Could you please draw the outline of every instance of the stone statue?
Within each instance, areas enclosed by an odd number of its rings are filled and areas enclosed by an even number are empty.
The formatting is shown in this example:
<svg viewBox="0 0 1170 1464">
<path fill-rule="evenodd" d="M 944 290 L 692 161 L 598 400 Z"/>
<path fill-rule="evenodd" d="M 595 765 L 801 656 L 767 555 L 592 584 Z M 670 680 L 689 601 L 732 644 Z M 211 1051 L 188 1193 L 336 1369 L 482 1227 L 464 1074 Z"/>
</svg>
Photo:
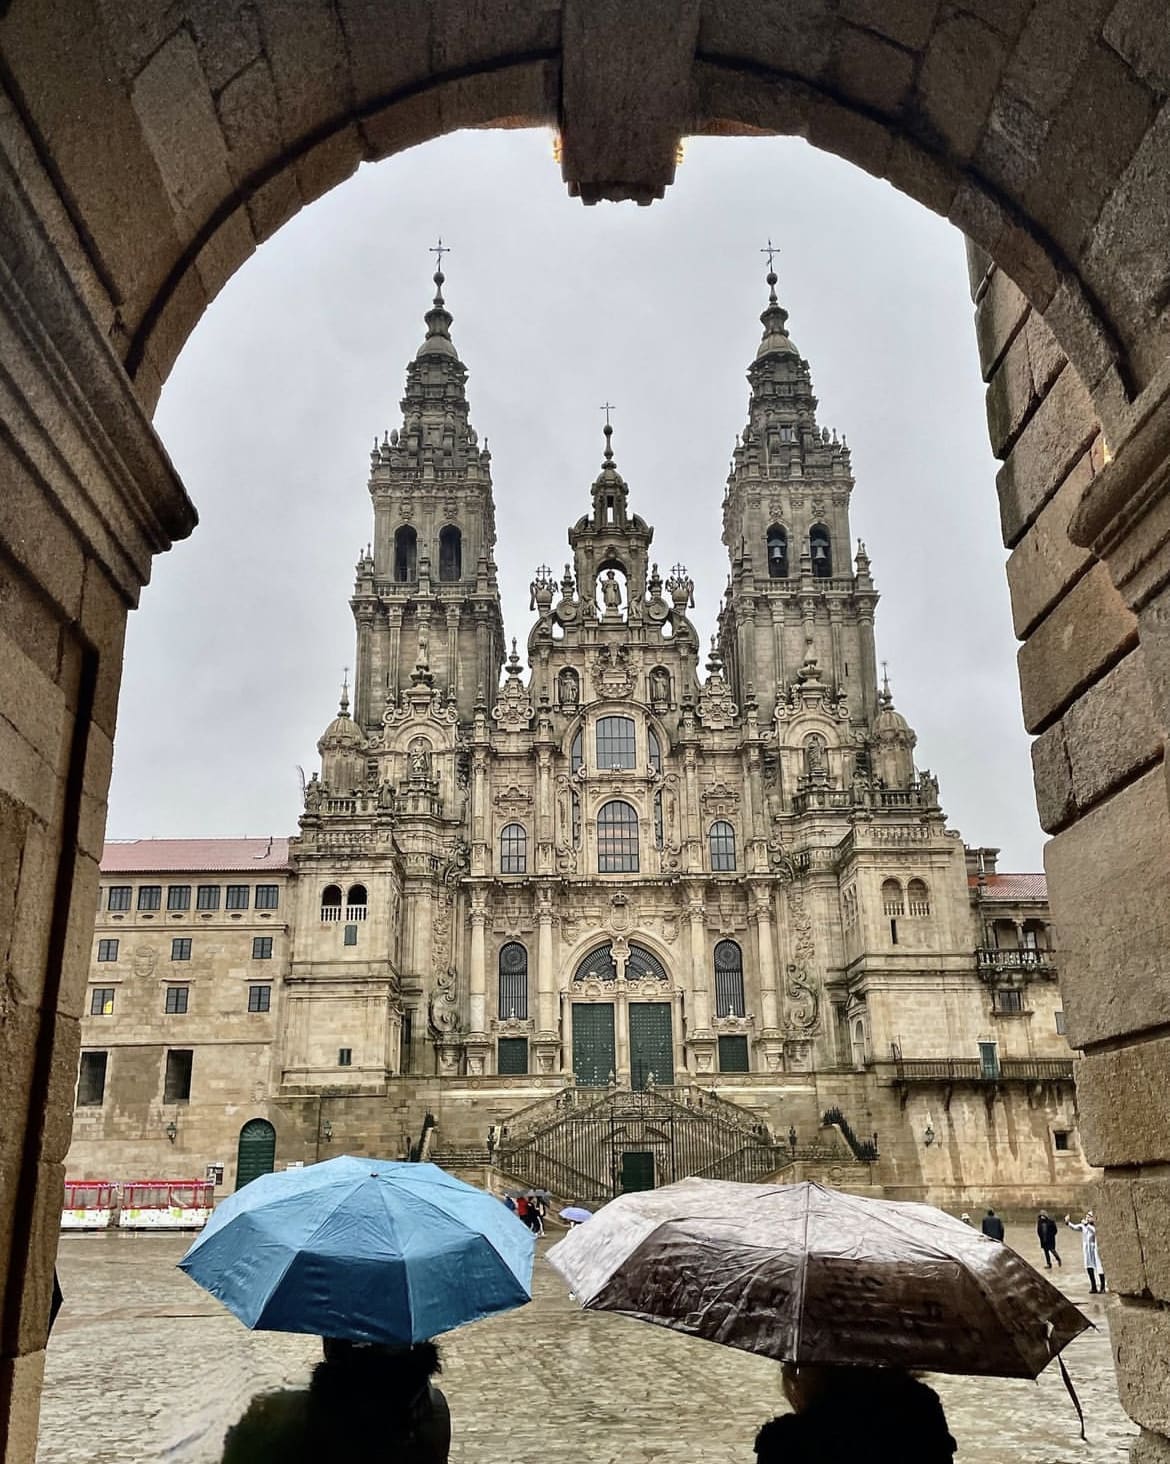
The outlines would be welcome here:
<svg viewBox="0 0 1170 1464">
<path fill-rule="evenodd" d="M 602 595 L 606 614 L 619 612 L 622 600 L 621 587 L 615 577 L 614 571 L 611 569 L 606 572 L 606 576 L 601 585 Z"/>
<path fill-rule="evenodd" d="M 313 772 L 305 790 L 305 809 L 311 813 L 315 812 L 320 808 L 321 794 L 321 789 L 317 773 Z"/>
<path fill-rule="evenodd" d="M 670 680 L 668 672 L 662 668 L 656 668 L 651 671 L 649 680 L 651 700 L 655 702 L 669 702 Z"/>
<path fill-rule="evenodd" d="M 565 669 L 560 672 L 558 679 L 558 693 L 561 707 L 567 709 L 577 707 L 579 696 L 579 684 L 576 672 L 571 669 Z"/>
<path fill-rule="evenodd" d="M 420 739 L 411 743 L 408 752 L 409 771 L 412 777 L 422 777 L 429 778 L 431 774 L 431 755 L 427 744 Z"/>
<path fill-rule="evenodd" d="M 823 774 L 826 770 L 825 754 L 826 746 L 824 739 L 817 734 L 813 734 L 806 740 L 805 749 L 806 771 L 811 777 Z"/>
</svg>

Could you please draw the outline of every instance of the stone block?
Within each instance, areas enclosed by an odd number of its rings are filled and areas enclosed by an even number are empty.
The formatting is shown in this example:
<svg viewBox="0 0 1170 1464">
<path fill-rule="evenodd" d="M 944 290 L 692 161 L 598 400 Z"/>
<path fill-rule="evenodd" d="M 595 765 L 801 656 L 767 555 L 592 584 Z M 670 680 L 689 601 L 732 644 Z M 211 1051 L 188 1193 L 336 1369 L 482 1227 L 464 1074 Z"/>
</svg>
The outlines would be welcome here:
<svg viewBox="0 0 1170 1464">
<path fill-rule="evenodd" d="M 32 745 L 58 774 L 64 774 L 68 757 L 68 741 L 73 721 L 67 710 L 65 695 L 54 679 L 14 646 L 8 645 L 0 659 L 0 716 L 26 741 Z"/>
<path fill-rule="evenodd" d="M 310 203 L 350 177 L 355 172 L 365 156 L 365 143 L 356 125 L 350 125 L 339 130 L 298 156 L 294 164 L 294 171 L 300 195 L 304 203 Z"/>
<path fill-rule="evenodd" d="M 809 102 L 807 138 L 811 145 L 834 153 L 879 178 L 886 175 L 895 134 L 882 124 L 858 112 L 853 112 L 822 96 L 814 95 Z"/>
<path fill-rule="evenodd" d="M 1035 387 L 1028 343 L 1027 329 L 1018 334 L 1004 353 L 988 384 L 986 398 L 986 409 L 990 444 L 994 455 L 1002 460 L 1007 454 L 1025 423 L 1035 410 L 1042 395 Z"/>
<path fill-rule="evenodd" d="M 1023 640 L 1040 619 L 1086 570 L 1093 561 L 1092 552 L 1072 543 L 1068 535 L 1068 525 L 1092 476 L 1092 460 L 1087 452 L 1078 462 L 1013 550 L 1007 562 L 1007 575 L 1012 608 L 1013 628 L 1017 637 Z"/>
<path fill-rule="evenodd" d="M 917 102 L 926 123 L 960 158 L 970 158 L 986 121 L 1007 55 L 1004 40 L 994 29 L 972 15 L 952 10 L 934 29 L 921 64 L 916 85 Z"/>
<path fill-rule="evenodd" d="M 256 242 L 250 217 L 246 207 L 241 207 L 230 215 L 201 248 L 195 259 L 195 267 L 204 290 L 209 300 L 214 298 L 233 273 L 255 252 Z"/>
<path fill-rule="evenodd" d="M 238 186 L 244 187 L 251 178 L 282 152 L 278 101 L 274 82 L 267 61 L 262 57 L 230 79 L 216 98 L 216 107 L 228 155 L 228 167 Z"/>
<path fill-rule="evenodd" d="M 1129 1458 L 1131 1464 L 1170 1464 L 1170 1438 L 1143 1429 L 1131 1447 Z"/>
<path fill-rule="evenodd" d="M 1025 323 L 1025 333 L 1034 388 L 1040 396 L 1046 393 L 1064 366 L 1067 358 L 1047 322 L 1047 317 L 1033 311 Z"/>
<path fill-rule="evenodd" d="M 843 19 L 886 36 L 898 44 L 914 51 L 923 51 L 941 7 L 941 0 L 908 0 L 896 6 L 891 6 L 884 0 L 841 0 L 840 13 Z"/>
<path fill-rule="evenodd" d="M 1110 580 L 1106 567 L 1098 562 L 1077 582 L 1063 599 L 1040 621 L 1018 653 L 1018 660 L 1025 727 L 1033 733 L 1041 731 L 1112 663 L 1118 661 L 1137 641 L 1137 621 Z"/>
<path fill-rule="evenodd" d="M 912 83 L 916 57 L 913 52 L 881 38 L 870 31 L 846 26 L 842 30 L 830 68 L 831 81 L 841 93 L 853 101 L 886 114 L 893 114 L 899 111 Z"/>
<path fill-rule="evenodd" d="M 222 199 L 231 192 L 226 146 L 194 39 L 186 29 L 176 31 L 151 57 L 135 80 L 132 93 L 135 110 L 169 196 L 191 234 L 200 229 Z"/>
<path fill-rule="evenodd" d="M 755 57 L 764 66 L 811 81 L 822 77 L 830 61 L 836 22 L 819 0 L 762 0 L 747 6 L 739 0 L 705 0 L 702 9 L 697 51 L 718 54 Z"/>
<path fill-rule="evenodd" d="M 258 245 L 277 232 L 281 226 L 297 213 L 302 205 L 295 178 L 291 172 L 279 174 L 250 194 L 246 204 L 255 239 Z"/>
<path fill-rule="evenodd" d="M 945 217 L 949 214 L 958 186 L 958 175 L 944 162 L 918 146 L 904 135 L 896 135 L 891 148 L 885 175 L 888 181 L 900 191 L 915 199 L 929 209 Z"/>
<path fill-rule="evenodd" d="M 0 446 L 0 470 L 4 487 L 0 497 L 0 543 L 23 582 L 21 597 L 38 593 L 51 599 L 64 620 L 74 619 L 79 614 L 84 558 L 70 526 L 18 457 Z"/>
<path fill-rule="evenodd" d="M 1091 398 L 1076 372 L 1068 365 L 1057 376 L 1051 388 L 1019 436 L 997 476 L 1002 531 L 1006 547 L 1013 547 L 1096 435 L 1099 427 Z"/>
<path fill-rule="evenodd" d="M 1031 751 L 1034 784 L 1040 825 L 1047 833 L 1054 833 L 1072 820 L 1076 813 L 1076 803 L 1072 787 L 1072 775 L 1064 742 L 1063 727 L 1058 723 L 1041 734 L 1032 744 Z"/>
<path fill-rule="evenodd" d="M 1045 310 L 1043 318 L 1064 354 L 1072 363 L 1081 379 L 1092 393 L 1097 412 L 1100 417 L 1110 397 L 1101 388 L 1107 373 L 1117 362 L 1117 349 L 1097 312 L 1088 300 L 1079 281 L 1071 277 L 1064 277 Z M 1128 400 L 1122 392 L 1122 404 L 1127 405 Z M 1103 424 L 1108 429 L 1109 423 L 1102 416 Z"/>
<path fill-rule="evenodd" d="M 1166 94 L 1170 92 L 1170 27 L 1166 23 L 1166 14 L 1160 6 L 1151 4 L 1146 0 L 1113 0 L 1108 7 L 1103 32 L 1104 39 L 1149 87 Z"/>
<path fill-rule="evenodd" d="M 1165 1079 L 1170 1059 L 1170 1038 L 1149 1038 L 1123 1047 L 1084 1054 L 1078 1065 L 1077 1090 L 1084 1153 L 1091 1165 L 1117 1166 L 1170 1163 L 1170 1086 Z M 1076 1040 L 1070 1027 L 1070 1042 Z"/>
<path fill-rule="evenodd" d="M 34 1007 L 42 1003 L 49 952 L 49 943 L 58 875 L 59 834 L 37 820 L 29 820 L 21 836 L 10 841 L 7 828 L 0 836 L 4 841 L 6 866 L 13 851 L 19 854 L 19 866 L 9 887 L 13 898 L 12 907 L 0 924 L 7 933 L 7 970 L 14 994 Z"/>
<path fill-rule="evenodd" d="M 153 368 L 164 381 L 167 377 L 175 360 L 207 306 L 207 297 L 195 269 L 191 267 L 180 277 L 151 325 L 143 350 Z"/>
<path fill-rule="evenodd" d="M 351 112 L 349 66 L 344 37 L 334 6 L 305 5 L 302 0 L 258 0 L 257 6 L 279 104 L 281 136 L 289 151 Z"/>
<path fill-rule="evenodd" d="M 1125 787 L 1055 837 L 1045 850 L 1053 921 L 1060 933 L 1062 985 L 1070 1045 L 1081 1048 L 1170 1022 L 1170 908 L 1164 894 L 1170 880 L 1170 826 L 1164 777 L 1157 767 Z M 1105 1157 L 1092 1157 L 1093 1164 L 1125 1162 L 1105 1149 Z M 1170 1158 L 1170 1127 L 1162 1140 L 1165 1158 Z M 1170 1102 L 1169 1085 L 1160 1103 Z"/>
<path fill-rule="evenodd" d="M 95 561 L 90 561 L 86 568 L 80 620 L 82 633 L 97 652 L 98 660 L 92 719 L 112 740 L 115 731 L 128 605 Z"/>
<path fill-rule="evenodd" d="M 28 658 L 48 677 L 57 681 L 60 667 L 62 622 L 42 596 L 34 591 L 28 580 L 6 559 L 0 557 L 0 619 L 6 639 Z"/>
<path fill-rule="evenodd" d="M 1029 303 L 1013 280 L 999 268 L 993 268 L 988 279 L 987 287 L 978 302 L 975 314 L 976 334 L 983 377 L 985 381 L 990 378 L 997 365 L 1022 328 L 1030 310 Z"/>
<path fill-rule="evenodd" d="M 229 80 L 237 75 L 263 53 L 263 42 L 256 12 L 249 4 L 222 5 L 221 0 L 190 0 L 185 10 L 198 46 L 201 66 L 213 93 L 217 93 Z"/>
<path fill-rule="evenodd" d="M 1151 1295 L 1160 1302 L 1170 1302 L 1170 1181 L 1163 1176 L 1137 1177 L 1132 1183 L 1132 1196 L 1145 1272 L 1145 1281 Z"/>
<path fill-rule="evenodd" d="M 14 1357 L 0 1357 L 0 1464 L 35 1464 L 37 1453 L 37 1432 L 39 1420 L 39 1407 L 44 1375 L 45 1353 L 41 1351 Z"/>
<path fill-rule="evenodd" d="M 1079 807 L 1088 807 L 1140 769 L 1162 758 L 1163 736 L 1156 718 L 1145 669 L 1143 652 L 1139 646 L 1071 706 L 1063 719 L 1065 743 L 1071 769 L 1073 792 Z"/>
<path fill-rule="evenodd" d="M 1096 1215 L 1099 1250 L 1109 1286 L 1116 1293 L 1140 1296 L 1146 1289 L 1146 1272 L 1133 1194 L 1134 1184 L 1131 1180 L 1107 1177 L 1095 1187 L 1092 1202 Z M 1078 1247 L 1080 1236 L 1069 1232 L 1068 1243 Z"/>
<path fill-rule="evenodd" d="M 1113 0 L 1035 0 L 1021 32 L 1004 75 L 1004 83 L 1027 101 L 1030 107 L 1042 118 L 1050 118 L 1068 95 L 1091 40 Z"/>
<path fill-rule="evenodd" d="M 1117 1375 L 1120 1401 L 1128 1414 L 1143 1427 L 1164 1435 L 1170 1432 L 1170 1311 L 1123 1300 L 1110 1311 L 1110 1329 Z"/>
</svg>

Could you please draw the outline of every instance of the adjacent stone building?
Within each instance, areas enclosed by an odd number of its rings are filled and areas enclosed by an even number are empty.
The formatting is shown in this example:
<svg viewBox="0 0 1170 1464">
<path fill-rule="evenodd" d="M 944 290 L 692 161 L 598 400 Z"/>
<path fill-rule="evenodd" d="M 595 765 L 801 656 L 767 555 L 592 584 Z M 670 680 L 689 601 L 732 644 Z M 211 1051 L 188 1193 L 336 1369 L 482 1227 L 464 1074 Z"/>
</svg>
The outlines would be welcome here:
<svg viewBox="0 0 1170 1464">
<path fill-rule="evenodd" d="M 535 572 L 526 655 L 506 650 L 497 580 L 490 453 L 474 431 L 439 272 L 425 339 L 408 369 L 401 427 L 374 443 L 369 483 L 375 526 L 355 576 L 356 676 L 322 738 L 297 837 L 287 841 L 151 841 L 107 846 L 71 1171 L 120 1179 L 132 1168 L 225 1166 L 227 1187 L 261 1167 L 350 1150 L 398 1154 L 417 1144 L 457 1165 L 487 1164 L 576 1197 L 698 1172 L 750 1178 L 788 1168 L 956 1205 L 1066 1199 L 1086 1180 L 1043 876 L 998 873 L 993 850 L 968 850 L 945 822 L 936 777 L 915 765 L 915 736 L 877 671 L 871 562 L 850 536 L 851 457 L 845 440 L 819 425 L 809 368 L 789 335 L 773 272 L 722 510 L 731 571 L 715 639 L 705 655 L 690 615 L 696 588 L 681 564 L 663 572 L 615 459 L 608 423 L 601 468 L 568 535 L 570 562 Z"/>
</svg>

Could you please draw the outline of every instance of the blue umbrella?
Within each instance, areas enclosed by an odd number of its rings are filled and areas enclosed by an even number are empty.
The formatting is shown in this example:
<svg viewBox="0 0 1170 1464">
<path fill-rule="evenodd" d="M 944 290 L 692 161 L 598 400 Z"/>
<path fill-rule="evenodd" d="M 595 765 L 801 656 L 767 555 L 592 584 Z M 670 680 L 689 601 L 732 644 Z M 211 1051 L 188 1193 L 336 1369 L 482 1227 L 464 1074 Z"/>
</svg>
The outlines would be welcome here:
<svg viewBox="0 0 1170 1464">
<path fill-rule="evenodd" d="M 592 1218 L 592 1212 L 584 1207 L 569 1206 L 559 1212 L 561 1218 L 567 1221 L 575 1223 L 583 1223 Z"/>
<path fill-rule="evenodd" d="M 530 1230 L 493 1197 L 431 1165 L 341 1157 L 307 1167 L 260 1177 L 223 1202 L 178 1266 L 252 1329 L 312 1333 L 358 1341 L 413 1343 L 530 1300 L 535 1238 Z"/>
</svg>

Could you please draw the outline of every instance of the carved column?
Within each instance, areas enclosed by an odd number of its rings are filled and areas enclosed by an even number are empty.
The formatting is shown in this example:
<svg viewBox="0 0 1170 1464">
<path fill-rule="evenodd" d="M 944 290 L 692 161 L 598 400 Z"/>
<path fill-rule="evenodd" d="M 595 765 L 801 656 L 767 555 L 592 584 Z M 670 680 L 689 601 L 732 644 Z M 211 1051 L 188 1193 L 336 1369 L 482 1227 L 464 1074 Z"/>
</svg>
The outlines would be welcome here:
<svg viewBox="0 0 1170 1464">
<path fill-rule="evenodd" d="M 397 702 L 401 683 L 401 648 L 402 608 L 397 605 L 387 607 L 386 615 L 388 627 L 389 653 L 386 680 L 386 700 Z"/>
<path fill-rule="evenodd" d="M 704 907 L 701 898 L 693 897 L 688 904 L 688 914 L 690 935 L 691 975 L 689 991 L 689 1020 L 686 1037 L 686 1045 L 693 1055 L 693 1067 L 696 1072 L 709 1073 L 715 1070 L 716 1038 L 711 1028 L 707 947 Z"/>
<path fill-rule="evenodd" d="M 760 887 L 753 890 L 754 900 L 751 912 L 757 931 L 762 1028 L 757 1037 L 761 1065 L 764 1071 L 777 1072 L 783 1070 L 783 1039 L 780 1023 L 777 971 L 770 893 L 767 887 Z"/>
<path fill-rule="evenodd" d="M 472 892 L 470 916 L 471 931 L 469 959 L 469 1020 L 470 1032 L 473 1037 L 482 1037 L 487 1031 L 486 1012 L 486 976 L 485 933 L 486 919 L 485 898 L 482 890 Z"/>
<path fill-rule="evenodd" d="M 536 896 L 538 929 L 537 956 L 537 1032 L 534 1040 L 536 1068 L 539 1073 L 551 1073 L 559 1068 L 560 1037 L 557 1028 L 557 994 L 553 950 L 553 910 L 551 889 L 538 889 Z"/>
</svg>

